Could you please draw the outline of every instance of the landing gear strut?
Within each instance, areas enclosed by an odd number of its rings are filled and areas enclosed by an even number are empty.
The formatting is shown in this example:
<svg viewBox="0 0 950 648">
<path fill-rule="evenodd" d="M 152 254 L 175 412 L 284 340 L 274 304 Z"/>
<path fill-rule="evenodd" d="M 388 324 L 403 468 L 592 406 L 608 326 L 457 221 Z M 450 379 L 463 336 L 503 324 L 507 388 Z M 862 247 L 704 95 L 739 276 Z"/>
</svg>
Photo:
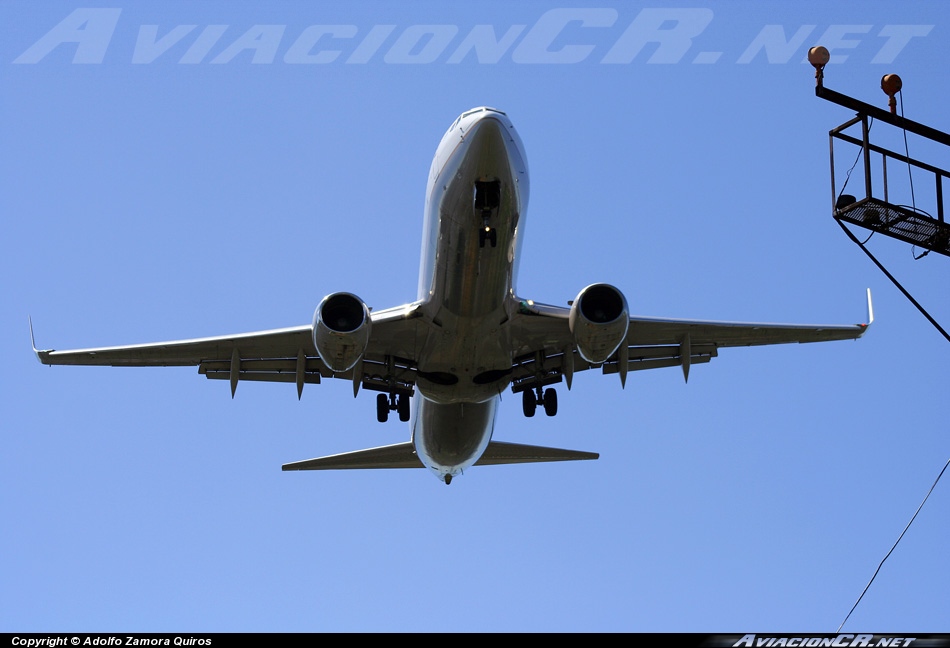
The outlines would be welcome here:
<svg viewBox="0 0 950 648">
<path fill-rule="evenodd" d="M 490 243 L 491 247 L 495 249 L 497 242 L 497 231 L 486 224 L 479 232 L 479 246 L 483 248 L 487 242 Z M 487 218 L 485 220 L 487 224 Z"/>
<path fill-rule="evenodd" d="M 484 248 L 488 242 L 494 249 L 497 244 L 497 230 L 491 226 L 490 221 L 493 212 L 497 212 L 500 206 L 501 196 L 501 186 L 499 180 L 476 180 L 474 190 L 474 210 L 481 215 L 482 223 L 482 228 L 479 233 L 479 247 Z"/>
<path fill-rule="evenodd" d="M 542 405 L 547 416 L 552 417 L 556 415 L 558 406 L 557 395 L 555 388 L 542 389 L 542 387 L 538 387 L 535 392 L 527 389 L 522 392 L 522 402 L 524 415 L 529 418 L 534 416 L 538 405 Z"/>
</svg>

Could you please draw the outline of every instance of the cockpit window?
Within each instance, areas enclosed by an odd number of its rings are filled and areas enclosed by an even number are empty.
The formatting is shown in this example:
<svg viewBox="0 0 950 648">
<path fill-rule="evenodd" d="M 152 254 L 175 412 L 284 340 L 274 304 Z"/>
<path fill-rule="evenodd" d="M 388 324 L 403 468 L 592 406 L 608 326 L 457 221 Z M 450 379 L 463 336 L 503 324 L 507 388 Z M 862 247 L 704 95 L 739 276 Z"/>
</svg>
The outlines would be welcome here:
<svg viewBox="0 0 950 648">
<path fill-rule="evenodd" d="M 465 118 L 474 114 L 481 112 L 491 112 L 507 116 L 504 112 L 487 106 L 483 106 L 464 112 L 459 118 Z"/>
</svg>

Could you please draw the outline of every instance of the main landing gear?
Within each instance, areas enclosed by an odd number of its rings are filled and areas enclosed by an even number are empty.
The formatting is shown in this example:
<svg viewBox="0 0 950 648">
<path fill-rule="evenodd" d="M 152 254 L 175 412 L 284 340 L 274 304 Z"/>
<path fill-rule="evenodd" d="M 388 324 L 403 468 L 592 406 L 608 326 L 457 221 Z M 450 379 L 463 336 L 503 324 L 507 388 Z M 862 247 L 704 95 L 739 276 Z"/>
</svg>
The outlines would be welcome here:
<svg viewBox="0 0 950 648">
<path fill-rule="evenodd" d="M 536 392 L 527 389 L 522 392 L 523 408 L 523 412 L 526 417 L 534 417 L 538 404 L 542 405 L 546 415 L 552 417 L 556 415 L 557 411 L 557 391 L 553 388 L 544 389 L 541 387 L 537 387 Z"/>
<path fill-rule="evenodd" d="M 382 423 L 387 422 L 390 411 L 397 411 L 400 422 L 408 422 L 410 419 L 410 397 L 405 394 L 398 395 L 394 393 L 387 396 L 386 394 L 381 393 L 377 395 L 377 420 Z"/>
</svg>

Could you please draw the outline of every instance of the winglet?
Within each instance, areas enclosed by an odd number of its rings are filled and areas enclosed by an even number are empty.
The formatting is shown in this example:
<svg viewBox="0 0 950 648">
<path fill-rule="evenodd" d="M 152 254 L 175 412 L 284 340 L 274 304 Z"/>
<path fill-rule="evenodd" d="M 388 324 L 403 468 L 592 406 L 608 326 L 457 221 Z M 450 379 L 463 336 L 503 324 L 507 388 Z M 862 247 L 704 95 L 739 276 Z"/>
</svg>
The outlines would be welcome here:
<svg viewBox="0 0 950 648">
<path fill-rule="evenodd" d="M 43 354 L 49 353 L 46 351 L 41 351 L 36 348 L 31 316 L 29 316 L 29 322 L 31 339 L 31 343 L 32 349 L 38 360 L 41 364 L 46 364 L 43 360 Z"/>
<path fill-rule="evenodd" d="M 867 323 L 865 326 L 865 328 L 869 327 L 873 322 L 874 318 L 873 313 L 872 297 L 870 287 L 867 290 Z"/>
</svg>

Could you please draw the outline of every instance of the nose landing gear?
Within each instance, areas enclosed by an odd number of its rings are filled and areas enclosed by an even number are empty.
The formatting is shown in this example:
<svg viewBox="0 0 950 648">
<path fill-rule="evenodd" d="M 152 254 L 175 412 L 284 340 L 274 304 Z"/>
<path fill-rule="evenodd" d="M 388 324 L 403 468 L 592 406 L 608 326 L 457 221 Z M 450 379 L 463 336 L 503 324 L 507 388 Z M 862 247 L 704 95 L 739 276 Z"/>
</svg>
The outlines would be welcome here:
<svg viewBox="0 0 950 648">
<path fill-rule="evenodd" d="M 497 244 L 497 234 L 496 230 L 488 225 L 488 219 L 485 217 L 483 229 L 479 230 L 479 246 L 484 249 L 486 242 L 490 243 L 491 247 L 495 248 Z"/>
<path fill-rule="evenodd" d="M 479 247 L 484 248 L 488 242 L 494 249 L 497 244 L 497 230 L 491 226 L 490 221 L 493 212 L 497 212 L 500 205 L 501 188 L 498 179 L 489 181 L 476 181 L 475 186 L 473 207 L 476 213 L 480 214 L 482 221 L 482 226 L 479 232 Z"/>
</svg>

